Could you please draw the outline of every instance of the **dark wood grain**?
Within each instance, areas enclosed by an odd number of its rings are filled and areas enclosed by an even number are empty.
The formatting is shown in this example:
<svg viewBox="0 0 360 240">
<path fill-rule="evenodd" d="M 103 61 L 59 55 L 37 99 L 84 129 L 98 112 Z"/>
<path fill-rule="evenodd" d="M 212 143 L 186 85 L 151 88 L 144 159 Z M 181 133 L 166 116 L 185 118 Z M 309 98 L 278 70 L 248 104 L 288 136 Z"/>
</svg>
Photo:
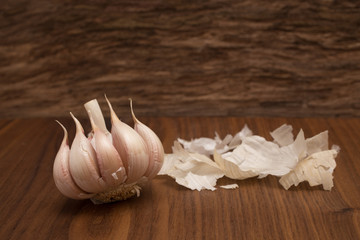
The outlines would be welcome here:
<svg viewBox="0 0 360 240">
<path fill-rule="evenodd" d="M 0 118 L 13 117 L 55 117 L 68 115 L 68 111 L 78 111 L 85 117 L 85 111 L 80 111 L 82 104 L 93 98 L 100 98 L 104 105 L 103 93 L 107 93 L 117 107 L 120 115 L 128 114 L 128 96 L 135 100 L 138 113 L 144 116 L 340 116 L 360 117 L 360 5 L 358 1 L 303 1 L 219 0 L 203 1 L 83 1 L 3 0 L 0 7 Z"/>
<path fill-rule="evenodd" d="M 0 120 L 0 182 L 1 186 L 0 203 L 0 235 L 1 239 L 166 239 L 356 239 L 360 239 L 360 147 L 359 119 L 327 118 L 222 118 L 188 117 L 170 118 L 166 117 L 152 118 L 148 117 L 140 119 L 156 131 L 164 145 L 166 152 L 170 152 L 173 140 L 179 137 L 188 139 L 203 136 L 213 137 L 215 130 L 223 137 L 228 133 L 234 134 L 246 124 L 257 134 L 270 138 L 269 132 L 283 123 L 292 124 L 296 132 L 302 127 L 307 137 L 328 129 L 331 144 L 338 144 L 342 150 L 336 159 L 337 165 L 334 174 L 334 188 L 330 191 L 324 191 L 319 187 L 310 188 L 307 183 L 302 183 L 296 188 L 287 191 L 282 188 L 275 177 L 237 181 L 222 178 L 220 184 L 238 183 L 240 187 L 236 190 L 192 191 L 178 185 L 170 178 L 164 176 L 156 178 L 144 187 L 141 196 L 127 201 L 104 205 L 94 205 L 89 201 L 77 201 L 64 198 L 56 188 L 52 178 L 52 166 L 55 155 L 62 139 L 62 129 L 51 119 L 11 120 Z M 70 139 L 73 138 L 75 130 L 70 118 L 60 119 L 69 130 Z M 85 129 L 89 130 L 89 123 L 83 121 Z"/>
</svg>

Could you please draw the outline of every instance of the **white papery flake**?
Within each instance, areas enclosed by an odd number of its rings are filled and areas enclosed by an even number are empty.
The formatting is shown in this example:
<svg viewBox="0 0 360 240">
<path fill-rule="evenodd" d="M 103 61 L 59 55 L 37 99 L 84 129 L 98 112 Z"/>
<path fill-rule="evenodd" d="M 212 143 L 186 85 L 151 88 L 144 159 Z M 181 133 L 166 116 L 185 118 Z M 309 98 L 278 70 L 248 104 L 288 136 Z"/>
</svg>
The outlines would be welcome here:
<svg viewBox="0 0 360 240">
<path fill-rule="evenodd" d="M 220 186 L 220 188 L 229 189 L 235 189 L 239 187 L 238 184 L 227 184 L 229 185 L 224 185 Z"/>
<path fill-rule="evenodd" d="M 270 133 L 270 134 L 273 138 L 275 143 L 277 143 L 280 147 L 289 145 L 294 142 L 294 137 L 292 131 L 293 129 L 291 125 L 283 124 L 283 125 L 271 132 Z"/>
<path fill-rule="evenodd" d="M 213 190 L 217 189 L 215 187 L 217 179 L 223 177 L 224 175 L 223 171 L 219 168 L 217 164 L 205 155 L 197 153 L 191 153 L 183 149 L 180 143 L 175 140 L 173 148 L 173 154 L 169 154 L 165 155 L 164 164 L 162 168 L 159 173 L 159 175 L 168 175 L 176 180 L 177 183 L 190 189 L 199 191 L 203 189 Z"/>
<path fill-rule="evenodd" d="M 178 141 L 183 145 L 184 149 L 190 152 L 202 154 L 207 156 L 211 156 L 215 150 L 219 153 L 224 153 L 232 149 L 241 144 L 242 140 L 247 137 L 252 135 L 252 131 L 251 131 L 246 124 L 241 131 L 237 133 L 234 137 L 230 134 L 226 135 L 222 140 L 216 131 L 214 139 L 203 137 L 190 140 L 192 141 L 187 141 L 178 137 Z"/>
<path fill-rule="evenodd" d="M 337 154 L 337 150 L 328 150 L 314 153 L 299 163 L 292 171 L 285 175 L 281 177 L 279 182 L 285 189 L 289 189 L 293 185 L 297 186 L 301 182 L 308 181 L 311 186 L 323 185 L 324 190 L 330 190 L 333 186 L 333 175 L 333 171 L 336 166 L 335 158 Z"/>
<path fill-rule="evenodd" d="M 306 145 L 302 129 L 293 143 L 287 146 L 282 147 L 259 136 L 252 136 L 245 138 L 241 145 L 239 145 L 234 151 L 221 155 L 224 159 L 235 164 L 242 172 L 251 172 L 255 175 L 260 175 L 264 177 L 269 174 L 277 176 L 281 176 L 286 174 L 295 167 L 299 160 L 305 157 Z"/>
<path fill-rule="evenodd" d="M 234 136 L 228 135 L 222 140 L 216 132 L 214 139 L 208 138 L 199 138 L 189 141 L 179 139 L 179 142 L 175 141 L 172 154 L 166 154 L 163 166 L 159 174 L 172 176 L 177 183 L 190 189 L 199 191 L 203 189 L 215 190 L 216 180 L 224 176 L 232 179 L 239 180 L 254 177 L 263 178 L 270 174 L 276 176 L 281 177 L 280 182 L 283 187 L 287 189 L 292 185 L 296 186 L 303 181 L 308 181 L 311 186 L 322 184 L 325 190 L 330 190 L 333 185 L 332 180 L 332 174 L 336 165 L 335 158 L 340 148 L 335 145 L 332 150 L 328 150 L 328 132 L 325 131 L 305 140 L 304 132 L 300 130 L 295 140 L 292 131 L 292 126 L 285 124 L 270 133 L 275 141 L 269 141 L 260 136 L 254 135 L 250 129 L 245 125 L 243 129 Z M 238 184 L 220 187 L 231 189 Z M 213 155 L 213 159 L 209 158 Z"/>
</svg>

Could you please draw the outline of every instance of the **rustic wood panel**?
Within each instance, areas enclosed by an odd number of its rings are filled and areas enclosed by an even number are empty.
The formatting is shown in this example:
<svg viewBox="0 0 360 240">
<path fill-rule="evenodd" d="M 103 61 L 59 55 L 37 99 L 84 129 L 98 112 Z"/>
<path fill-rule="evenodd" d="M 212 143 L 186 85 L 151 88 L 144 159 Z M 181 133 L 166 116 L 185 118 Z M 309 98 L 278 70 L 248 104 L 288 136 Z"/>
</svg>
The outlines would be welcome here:
<svg viewBox="0 0 360 240">
<path fill-rule="evenodd" d="M 337 166 L 334 172 L 334 188 L 329 192 L 317 187 L 311 188 L 306 182 L 286 192 L 280 185 L 276 177 L 238 181 L 223 179 L 220 184 L 238 183 L 240 188 L 233 190 L 225 190 L 220 188 L 215 191 L 192 191 L 178 185 L 170 177 L 157 177 L 143 189 L 141 196 L 127 201 L 104 205 L 93 205 L 89 200 L 81 201 L 67 199 L 57 190 L 52 179 L 52 167 L 54 158 L 63 136 L 62 129 L 51 119 L 9 120 L 0 120 L 0 170 L 0 220 L 1 224 L 0 233 L 1 239 L 126 239 L 290 239 L 332 239 L 336 240 L 353 239 L 360 239 L 360 172 L 359 151 L 360 132 L 353 129 L 360 129 L 360 120 L 337 118 L 330 119 L 318 118 L 289 119 L 277 118 L 161 118 L 140 118 L 157 133 L 165 146 L 165 152 L 170 152 L 173 140 L 179 137 L 188 139 L 203 136 L 213 137 L 216 130 L 223 138 L 228 132 L 234 134 L 246 123 L 254 132 L 270 139 L 269 131 L 284 123 L 292 124 L 296 133 L 302 127 L 307 138 L 328 128 L 330 144 L 338 144 L 342 149 L 336 159 Z M 61 120 L 69 130 L 69 137 L 73 139 L 75 126 L 69 117 Z M 89 130 L 89 121 L 83 121 L 85 129 Z"/>
<path fill-rule="evenodd" d="M 93 98 L 100 98 L 104 105 L 103 93 L 107 93 L 120 115 L 128 115 L 128 97 L 133 97 L 138 114 L 152 116 L 206 115 L 229 116 L 360 116 L 360 5 L 358 1 L 286 1 L 234 0 L 218 1 L 83 1 L 3 0 L 0 6 L 0 117 L 65 116 L 70 110 L 85 116 L 81 104 Z"/>
</svg>

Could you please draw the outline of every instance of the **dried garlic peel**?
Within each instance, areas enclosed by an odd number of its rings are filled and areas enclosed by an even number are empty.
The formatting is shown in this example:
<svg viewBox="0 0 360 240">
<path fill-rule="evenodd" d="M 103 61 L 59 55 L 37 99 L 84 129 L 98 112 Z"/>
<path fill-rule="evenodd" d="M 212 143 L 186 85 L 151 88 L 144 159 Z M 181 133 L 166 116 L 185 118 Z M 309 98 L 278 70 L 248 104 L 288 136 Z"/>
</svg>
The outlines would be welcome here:
<svg viewBox="0 0 360 240">
<path fill-rule="evenodd" d="M 294 137 L 292 131 L 293 129 L 291 125 L 283 124 L 283 125 L 276 129 L 272 132 L 270 132 L 270 134 L 273 138 L 275 143 L 276 142 L 280 147 L 289 145 L 294 142 Z"/>
<path fill-rule="evenodd" d="M 215 151 L 214 154 L 214 159 L 215 161 L 224 172 L 225 176 L 232 179 L 236 179 L 240 180 L 248 178 L 257 176 L 258 174 L 250 170 L 248 171 L 244 171 L 237 165 L 231 161 L 230 161 L 227 159 L 225 159 L 219 154 Z"/>
<path fill-rule="evenodd" d="M 234 137 L 229 134 L 222 140 L 216 131 L 214 139 L 204 137 L 195 139 L 188 141 L 178 138 L 178 142 L 179 142 L 183 145 L 185 150 L 189 151 L 189 152 L 202 154 L 207 156 L 211 156 L 215 150 L 220 153 L 225 153 L 239 145 L 245 138 L 252 135 L 252 131 L 251 131 L 246 124 L 241 131 L 237 133 Z"/>
<path fill-rule="evenodd" d="M 217 133 L 215 132 L 216 136 L 214 139 L 208 138 L 204 138 L 206 137 L 196 139 L 191 141 L 187 141 L 179 138 L 178 141 L 179 142 L 183 145 L 185 149 L 189 150 L 190 152 L 202 154 L 207 156 L 211 155 L 214 149 L 216 149 L 220 152 L 226 152 L 230 149 L 229 148 L 227 144 L 232 140 L 232 136 L 228 135 L 223 141 L 219 138 Z"/>
<path fill-rule="evenodd" d="M 316 186 L 322 184 L 325 190 L 330 190 L 333 186 L 332 175 L 333 171 L 336 166 L 335 158 L 337 155 L 337 150 L 327 150 L 320 152 L 314 153 L 305 159 L 300 162 L 292 171 L 285 175 L 281 177 L 279 182 L 285 189 L 289 189 L 293 185 L 297 186 L 300 182 L 307 181 L 309 182 L 310 186 Z"/>
<path fill-rule="evenodd" d="M 189 141 L 179 139 L 180 143 L 175 141 L 172 154 L 166 154 L 164 164 L 159 174 L 168 175 L 176 179 L 176 182 L 186 187 L 199 190 L 204 189 L 215 190 L 216 180 L 223 175 L 230 178 L 240 180 L 257 176 L 260 178 L 265 177 L 269 174 L 281 177 L 280 183 L 287 189 L 292 185 L 297 185 L 303 181 L 309 181 L 311 186 L 322 184 L 325 190 L 330 190 L 333 185 L 332 178 L 332 173 L 336 165 L 335 158 L 340 148 L 337 146 L 333 146 L 334 150 L 328 151 L 328 132 L 326 131 L 305 140 L 303 131 L 301 129 L 295 140 L 292 131 L 292 126 L 284 124 L 270 133 L 274 140 L 273 142 L 267 140 L 259 136 L 253 135 L 251 130 L 246 126 L 238 133 L 234 137 L 227 135 L 222 141 L 216 132 L 215 139 L 205 138 L 200 138 Z M 213 162 L 209 157 L 213 153 Z M 179 144 L 183 144 L 184 148 Z"/>
<path fill-rule="evenodd" d="M 296 139 L 292 144 L 282 147 L 259 136 L 252 136 L 245 138 L 241 145 L 239 145 L 232 153 L 222 155 L 222 157 L 238 166 L 241 171 L 250 171 L 257 175 L 267 175 L 269 174 L 277 176 L 281 176 L 287 173 L 296 166 L 298 160 L 304 156 L 306 146 L 303 131 L 300 131 Z"/>
<path fill-rule="evenodd" d="M 220 186 L 220 188 L 229 189 L 235 189 L 239 187 L 238 184 L 227 184 L 229 185 L 224 185 Z"/>
<path fill-rule="evenodd" d="M 211 159 L 204 155 L 196 153 L 191 153 L 184 150 L 179 142 L 175 141 L 173 149 L 174 154 L 169 154 L 164 157 L 167 159 L 159 173 L 159 175 L 165 174 L 175 179 L 177 183 L 190 189 L 199 191 L 203 189 L 215 190 L 216 180 L 224 176 L 224 174 L 220 168 Z"/>
</svg>

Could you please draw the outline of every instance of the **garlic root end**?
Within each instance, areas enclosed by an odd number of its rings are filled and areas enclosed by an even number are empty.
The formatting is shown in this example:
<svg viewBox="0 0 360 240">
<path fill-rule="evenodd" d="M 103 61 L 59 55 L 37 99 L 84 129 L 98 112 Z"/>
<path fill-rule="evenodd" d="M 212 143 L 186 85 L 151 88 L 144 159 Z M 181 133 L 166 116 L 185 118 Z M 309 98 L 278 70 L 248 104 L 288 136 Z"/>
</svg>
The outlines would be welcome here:
<svg viewBox="0 0 360 240">
<path fill-rule="evenodd" d="M 141 188 L 138 184 L 122 184 L 105 192 L 99 193 L 90 199 L 94 204 L 110 203 L 113 202 L 125 200 L 131 198 L 135 196 L 139 197 Z"/>
</svg>

